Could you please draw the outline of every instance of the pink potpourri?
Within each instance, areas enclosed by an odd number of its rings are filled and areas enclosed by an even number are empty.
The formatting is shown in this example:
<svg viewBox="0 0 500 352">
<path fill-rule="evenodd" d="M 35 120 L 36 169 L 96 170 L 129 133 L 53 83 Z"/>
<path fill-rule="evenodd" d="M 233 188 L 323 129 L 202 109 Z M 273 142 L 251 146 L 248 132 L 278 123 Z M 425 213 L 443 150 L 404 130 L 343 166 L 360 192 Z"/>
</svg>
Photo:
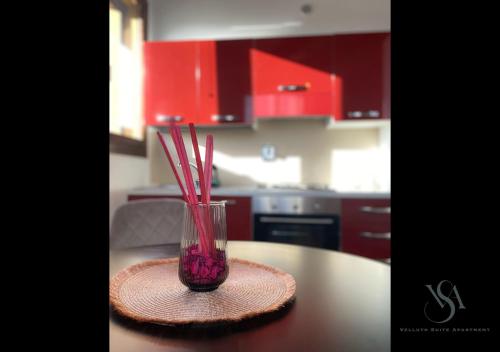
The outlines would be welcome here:
<svg viewBox="0 0 500 352">
<path fill-rule="evenodd" d="M 194 244 L 186 248 L 180 259 L 182 261 L 179 267 L 181 280 L 189 287 L 196 291 L 208 291 L 217 288 L 226 278 L 228 273 L 226 261 L 225 251 L 215 250 L 215 256 L 211 256 L 203 253 L 199 250 L 198 245 Z"/>
</svg>

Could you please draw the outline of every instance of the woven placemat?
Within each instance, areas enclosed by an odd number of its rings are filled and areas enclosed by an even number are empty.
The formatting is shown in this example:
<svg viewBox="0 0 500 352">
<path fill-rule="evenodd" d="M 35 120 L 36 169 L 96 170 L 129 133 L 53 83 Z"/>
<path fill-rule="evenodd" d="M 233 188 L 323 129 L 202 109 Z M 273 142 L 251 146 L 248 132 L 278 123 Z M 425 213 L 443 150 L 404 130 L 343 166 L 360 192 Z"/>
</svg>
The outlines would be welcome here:
<svg viewBox="0 0 500 352">
<path fill-rule="evenodd" d="M 289 274 L 272 267 L 240 259 L 233 258 L 229 260 L 229 274 L 225 282 L 212 292 L 193 292 L 183 285 L 178 278 L 178 258 L 147 261 L 127 268 L 121 271 L 113 277 L 110 283 L 110 301 L 115 310 L 122 315 L 137 321 L 160 324 L 173 325 L 194 323 L 198 324 L 228 322 L 234 322 L 278 310 L 289 302 L 293 300 L 296 287 L 295 279 Z"/>
</svg>

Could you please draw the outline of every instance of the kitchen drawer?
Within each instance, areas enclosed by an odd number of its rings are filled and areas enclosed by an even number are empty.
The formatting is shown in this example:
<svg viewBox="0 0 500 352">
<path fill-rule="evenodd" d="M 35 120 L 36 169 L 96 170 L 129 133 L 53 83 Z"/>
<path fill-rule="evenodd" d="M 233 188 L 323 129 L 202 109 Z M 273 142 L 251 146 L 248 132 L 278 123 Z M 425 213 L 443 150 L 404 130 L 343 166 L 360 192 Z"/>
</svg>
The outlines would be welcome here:
<svg viewBox="0 0 500 352">
<path fill-rule="evenodd" d="M 390 229 L 390 199 L 344 199 L 342 202 L 342 218 L 343 226 L 348 228 L 369 230 L 372 231 L 385 231 Z"/>
<path fill-rule="evenodd" d="M 378 238 L 376 237 L 385 235 L 388 232 L 376 232 L 366 231 L 346 230 L 342 230 L 341 248 L 343 252 L 355 254 L 378 260 L 387 259 L 391 257 L 390 243 L 390 239 Z"/>
<path fill-rule="evenodd" d="M 390 206 L 390 199 L 342 199 L 341 242 L 341 247 L 342 251 L 375 259 L 382 260 L 390 258 L 390 237 L 391 229 Z"/>
</svg>

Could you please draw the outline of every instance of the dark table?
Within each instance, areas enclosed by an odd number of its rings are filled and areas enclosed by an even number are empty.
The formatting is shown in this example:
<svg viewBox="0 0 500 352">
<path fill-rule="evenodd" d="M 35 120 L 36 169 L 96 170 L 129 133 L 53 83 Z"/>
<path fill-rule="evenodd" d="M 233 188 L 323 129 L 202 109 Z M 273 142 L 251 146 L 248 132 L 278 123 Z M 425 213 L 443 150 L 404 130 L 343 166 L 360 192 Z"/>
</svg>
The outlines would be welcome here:
<svg viewBox="0 0 500 352">
<path fill-rule="evenodd" d="M 229 241 L 228 246 L 228 255 L 278 267 L 293 275 L 297 284 L 295 302 L 279 313 L 233 325 L 226 325 L 209 327 L 173 328 L 136 323 L 120 317 L 110 310 L 110 351 L 116 352 L 139 351 L 250 351 L 254 352 L 277 351 L 390 351 L 390 266 L 379 262 L 340 252 L 265 242 Z M 148 259 L 178 256 L 178 245 L 168 245 L 114 251 L 110 252 L 110 272 L 111 276 L 123 268 Z"/>
</svg>

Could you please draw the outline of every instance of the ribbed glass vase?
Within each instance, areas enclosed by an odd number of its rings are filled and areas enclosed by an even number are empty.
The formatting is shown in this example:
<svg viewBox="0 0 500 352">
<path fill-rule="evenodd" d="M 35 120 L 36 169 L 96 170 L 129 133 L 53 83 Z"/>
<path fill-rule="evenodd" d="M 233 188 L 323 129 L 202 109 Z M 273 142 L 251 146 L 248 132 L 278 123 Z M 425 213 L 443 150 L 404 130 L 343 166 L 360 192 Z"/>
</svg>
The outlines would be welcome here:
<svg viewBox="0 0 500 352">
<path fill-rule="evenodd" d="M 184 224 L 180 250 L 179 269 L 179 278 L 182 283 L 190 289 L 194 291 L 209 291 L 214 290 L 226 280 L 228 273 L 226 246 L 227 242 L 225 201 L 219 202 L 211 202 L 210 205 L 199 203 L 195 205 L 185 203 Z"/>
</svg>

